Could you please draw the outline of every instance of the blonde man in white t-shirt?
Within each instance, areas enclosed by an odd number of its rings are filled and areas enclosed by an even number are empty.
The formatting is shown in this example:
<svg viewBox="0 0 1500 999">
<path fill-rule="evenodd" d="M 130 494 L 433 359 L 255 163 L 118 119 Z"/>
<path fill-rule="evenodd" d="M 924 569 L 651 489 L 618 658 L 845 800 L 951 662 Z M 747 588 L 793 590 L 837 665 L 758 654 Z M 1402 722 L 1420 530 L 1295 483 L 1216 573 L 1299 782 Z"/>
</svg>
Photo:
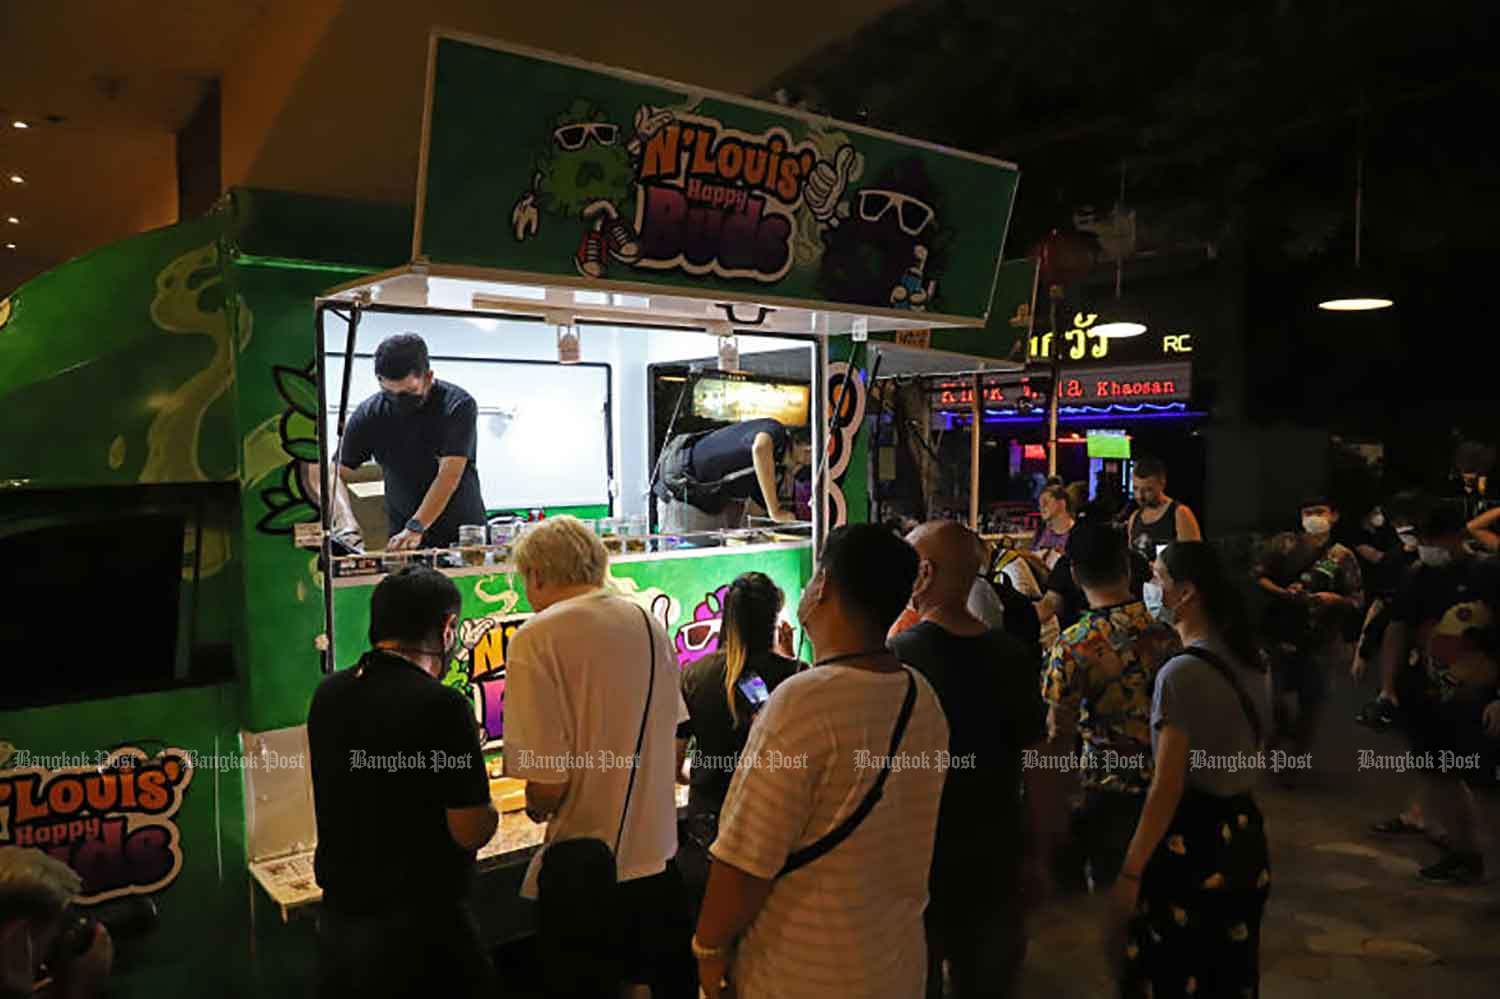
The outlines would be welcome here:
<svg viewBox="0 0 1500 999">
<path fill-rule="evenodd" d="M 876 525 L 851 525 L 830 533 L 814 579 L 805 590 L 798 613 L 819 657 L 817 667 L 783 681 L 757 717 L 720 818 L 708 888 L 693 943 L 702 989 L 712 999 L 731 990 L 738 999 L 918 999 L 926 986 L 926 951 L 923 918 L 949 735 L 942 709 L 927 680 L 903 666 L 885 647 L 885 636 L 910 597 L 918 566 L 917 553 L 903 540 Z M 884 772 L 883 794 L 850 832 L 848 828 Z M 899 729 L 894 766 L 884 767 Z M 829 834 L 841 829 L 848 834 L 830 847 Z"/>
<path fill-rule="evenodd" d="M 527 813 L 547 826 L 543 850 L 532 857 L 521 895 L 535 899 L 544 853 L 552 844 L 579 838 L 598 839 L 614 850 L 620 887 L 619 940 L 627 981 L 651 985 L 654 997 L 692 999 L 697 990 L 690 948 L 691 924 L 681 877 L 672 861 L 677 849 L 675 796 L 676 726 L 689 717 L 679 689 L 679 671 L 670 639 L 654 618 L 604 588 L 608 557 L 599 539 L 573 517 L 557 517 L 530 529 L 516 546 L 515 561 L 535 615 L 517 633 L 508 647 L 504 753 L 507 775 L 527 780 Z M 640 759 L 631 761 L 640 740 Z"/>
</svg>

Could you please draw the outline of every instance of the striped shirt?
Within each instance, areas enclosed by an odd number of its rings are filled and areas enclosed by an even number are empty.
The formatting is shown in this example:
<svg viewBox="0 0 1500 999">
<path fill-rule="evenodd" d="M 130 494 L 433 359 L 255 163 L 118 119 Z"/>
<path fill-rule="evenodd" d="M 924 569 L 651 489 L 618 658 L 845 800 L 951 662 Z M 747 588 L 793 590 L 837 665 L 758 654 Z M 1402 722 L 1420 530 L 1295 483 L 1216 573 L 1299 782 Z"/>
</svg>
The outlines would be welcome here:
<svg viewBox="0 0 1500 999">
<path fill-rule="evenodd" d="M 829 998 L 918 999 L 925 991 L 926 951 L 923 921 L 938 810 L 945 776 L 949 729 L 932 687 L 918 674 L 916 702 L 881 800 L 854 833 L 828 854 L 778 880 L 737 947 L 731 977 L 744 999 Z M 854 812 L 875 780 L 907 688 L 906 672 L 881 674 L 832 664 L 795 675 L 779 686 L 756 720 L 726 801 L 712 855 L 719 860 L 759 878 L 773 879 L 793 850 L 812 844 Z"/>
</svg>

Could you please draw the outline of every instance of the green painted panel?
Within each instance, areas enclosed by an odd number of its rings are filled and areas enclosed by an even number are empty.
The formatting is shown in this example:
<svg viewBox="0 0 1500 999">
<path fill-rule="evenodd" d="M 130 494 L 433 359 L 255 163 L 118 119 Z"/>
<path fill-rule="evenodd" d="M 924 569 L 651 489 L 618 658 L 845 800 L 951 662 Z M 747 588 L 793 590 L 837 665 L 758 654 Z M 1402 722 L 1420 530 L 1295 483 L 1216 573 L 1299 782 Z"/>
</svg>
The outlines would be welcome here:
<svg viewBox="0 0 1500 999">
<path fill-rule="evenodd" d="M 0 480 L 19 480 L 32 487 L 232 480 L 236 467 L 233 427 L 234 362 L 240 331 L 232 328 L 218 246 L 223 216 L 212 215 L 149 233 L 89 253 L 27 282 L 0 306 L 0 403 L 13 418 L 11 431 L 0 437 Z"/>
<path fill-rule="evenodd" d="M 160 921 L 143 936 L 116 939 L 116 995 L 230 995 L 230 984 L 246 976 L 249 959 L 248 885 L 244 861 L 244 808 L 236 728 L 236 688 L 225 685 L 44 708 L 0 713 L 0 755 L 8 756 L 0 770 L 0 842 L 37 846 L 70 863 L 84 879 L 86 897 L 148 895 L 158 902 Z M 102 778 L 97 767 L 112 751 L 128 745 L 139 749 L 144 759 Z"/>
<path fill-rule="evenodd" d="M 420 252 L 434 262 L 691 289 L 843 305 L 856 309 L 916 309 L 979 320 L 987 314 L 1018 176 L 1015 168 L 821 118 L 609 70 L 452 39 L 438 40 L 426 164 Z"/>
</svg>

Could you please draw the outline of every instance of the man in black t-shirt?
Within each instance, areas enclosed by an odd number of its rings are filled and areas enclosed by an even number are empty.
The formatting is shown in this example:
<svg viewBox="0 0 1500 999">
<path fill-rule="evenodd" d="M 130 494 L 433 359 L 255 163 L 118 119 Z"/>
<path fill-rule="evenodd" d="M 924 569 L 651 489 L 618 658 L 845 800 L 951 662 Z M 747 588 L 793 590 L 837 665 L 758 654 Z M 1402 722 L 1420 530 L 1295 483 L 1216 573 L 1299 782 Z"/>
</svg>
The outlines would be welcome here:
<svg viewBox="0 0 1500 999">
<path fill-rule="evenodd" d="M 320 919 L 320 997 L 410 996 L 429 993 L 432 982 L 444 981 L 446 995 L 489 996 L 494 974 L 468 905 L 476 851 L 491 839 L 499 820 L 492 804 L 472 707 L 462 695 L 438 681 L 457 635 L 460 595 L 451 580 L 431 569 L 410 566 L 383 579 L 371 596 L 370 649 L 356 665 L 324 679 L 312 701 L 307 726 L 318 837 L 314 874 L 324 894 Z"/>
<path fill-rule="evenodd" d="M 1472 885 L 1483 878 L 1482 829 L 1500 833 L 1500 640 L 1500 563 L 1471 555 L 1465 547 L 1463 510 L 1454 502 L 1439 504 L 1425 516 L 1419 532 L 1419 560 L 1394 600 L 1382 650 L 1382 702 L 1399 707 L 1415 753 L 1427 768 L 1427 790 L 1447 833 L 1445 856 L 1419 873 L 1425 880 Z"/>
<path fill-rule="evenodd" d="M 805 439 L 795 439 L 792 431 L 772 418 L 744 421 L 701 434 L 679 435 L 666 444 L 654 490 L 656 497 L 664 502 L 663 525 L 668 532 L 717 529 L 740 524 L 748 502 L 754 504 L 775 522 L 794 521 L 795 512 L 782 507 L 779 497 L 777 467 L 789 461 L 794 465 L 807 465 L 809 448 Z"/>
<path fill-rule="evenodd" d="M 477 404 L 463 388 L 434 378 L 425 342 L 416 334 L 390 336 L 378 346 L 375 356 L 375 372 L 382 390 L 363 401 L 350 413 L 340 445 L 339 477 L 346 482 L 357 469 L 372 457 L 383 469 L 385 510 L 389 527 L 388 550 L 446 547 L 457 541 L 459 525 L 484 525 L 487 519 L 476 466 Z"/>
<path fill-rule="evenodd" d="M 1041 827 L 1057 815 L 1048 786 L 1030 780 L 1039 770 L 1025 770 L 1030 823 L 1023 820 L 1023 752 L 1045 741 L 1045 713 L 1036 682 L 1035 660 L 1026 646 L 1000 630 L 992 630 L 966 610 L 970 588 L 981 567 L 979 539 L 958 523 L 938 520 L 916 529 L 908 538 L 921 560 L 911 603 L 922 619 L 890 641 L 891 650 L 905 663 L 921 672 L 933 686 L 949 722 L 951 756 L 938 817 L 927 917 L 930 999 L 942 999 L 942 961 L 949 962 L 954 997 L 1008 995 L 1026 947 L 1020 897 L 1023 874 L 1037 884 L 1050 868 L 1051 835 Z"/>
</svg>

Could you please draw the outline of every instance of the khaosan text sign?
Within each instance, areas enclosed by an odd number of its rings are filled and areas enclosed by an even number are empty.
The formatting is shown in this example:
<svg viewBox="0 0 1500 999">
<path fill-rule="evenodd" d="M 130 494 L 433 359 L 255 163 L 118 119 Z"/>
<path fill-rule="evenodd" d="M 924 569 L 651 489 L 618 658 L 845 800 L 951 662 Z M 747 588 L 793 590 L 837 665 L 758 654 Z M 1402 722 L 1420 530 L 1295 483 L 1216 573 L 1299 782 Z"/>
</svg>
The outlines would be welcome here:
<svg viewBox="0 0 1500 999">
<path fill-rule="evenodd" d="M 1061 406 L 1128 404 L 1145 402 L 1158 403 L 1189 400 L 1191 396 L 1191 365 L 1185 361 L 1164 364 L 1090 368 L 1085 371 L 1070 371 L 1064 368 L 1059 387 L 1059 402 Z M 985 405 L 990 408 L 1013 408 L 1024 396 L 1039 405 L 1043 397 L 1028 381 L 988 382 L 984 385 Z M 972 405 L 973 389 L 961 383 L 937 384 L 928 396 L 933 409 L 967 409 Z"/>
<path fill-rule="evenodd" d="M 662 287 L 691 293 L 722 292 L 860 309 L 914 310 L 979 322 L 988 311 L 1018 175 L 1013 166 L 740 99 L 689 90 L 664 81 L 440 35 L 435 41 L 415 253 L 435 263 Z"/>
</svg>

